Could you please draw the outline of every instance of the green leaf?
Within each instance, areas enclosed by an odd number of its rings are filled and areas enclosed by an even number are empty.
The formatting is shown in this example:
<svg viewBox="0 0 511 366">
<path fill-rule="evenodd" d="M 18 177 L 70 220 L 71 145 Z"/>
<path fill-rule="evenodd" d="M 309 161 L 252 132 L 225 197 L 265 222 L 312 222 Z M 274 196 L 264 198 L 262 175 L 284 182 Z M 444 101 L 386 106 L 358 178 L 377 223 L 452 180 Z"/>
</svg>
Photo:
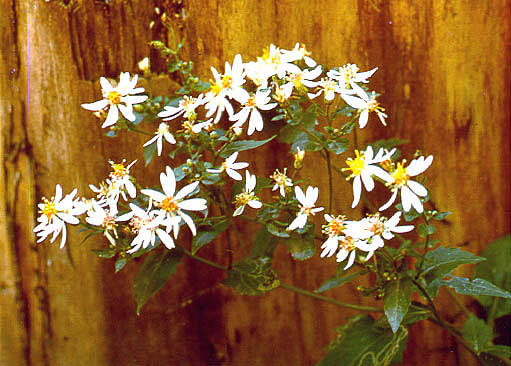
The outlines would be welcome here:
<svg viewBox="0 0 511 366">
<path fill-rule="evenodd" d="M 257 215 L 258 219 L 264 221 L 278 218 L 280 215 L 280 209 L 276 207 L 271 207 L 267 206 L 262 208 L 258 210 Z"/>
<path fill-rule="evenodd" d="M 165 251 L 157 253 L 153 253 L 147 256 L 134 282 L 133 288 L 134 294 L 137 304 L 137 315 L 139 315 L 141 309 L 151 296 L 153 296 L 168 280 L 175 271 L 183 255 L 183 251 L 178 247 L 177 247 L 169 251 Z"/>
<path fill-rule="evenodd" d="M 416 212 L 416 211 L 413 207 L 408 211 L 406 212 L 404 211 L 401 203 L 399 203 L 395 205 L 396 209 L 397 209 L 403 213 L 403 217 L 406 222 L 410 222 L 414 220 L 418 217 L 420 216 L 420 214 Z"/>
<path fill-rule="evenodd" d="M 230 224 L 230 220 L 226 220 L 219 222 L 212 226 L 211 230 L 205 231 L 201 231 L 193 238 L 192 243 L 192 254 L 194 254 L 201 248 L 212 241 L 220 234 L 228 228 Z"/>
<path fill-rule="evenodd" d="M 326 147 L 328 150 L 333 152 L 338 155 L 341 154 L 346 151 L 349 146 L 349 140 L 346 138 L 342 138 L 337 141 L 329 140 L 326 145 Z"/>
<path fill-rule="evenodd" d="M 123 269 L 124 267 L 127 263 L 127 258 L 120 258 L 116 260 L 115 265 L 115 273 L 116 273 Z"/>
<path fill-rule="evenodd" d="M 371 145 L 375 153 L 381 148 L 385 149 L 390 150 L 394 147 L 399 146 L 405 144 L 409 142 L 409 140 L 402 139 L 396 138 L 391 138 L 389 139 L 384 139 L 378 140 L 369 144 L 370 145 Z"/>
<path fill-rule="evenodd" d="M 486 352 L 492 355 L 497 356 L 509 358 L 511 358 L 511 346 L 503 345 L 489 345 L 484 348 L 484 352 Z"/>
<path fill-rule="evenodd" d="M 349 319 L 346 324 L 337 329 L 337 336 L 330 344 L 327 349 L 328 353 L 318 364 L 318 366 L 372 366 L 376 365 L 387 366 L 402 362 L 402 354 L 406 345 L 408 330 L 404 327 L 400 327 L 396 333 L 393 333 L 389 330 L 381 329 L 374 326 L 374 321 L 369 315 L 358 315 Z"/>
<path fill-rule="evenodd" d="M 420 321 L 428 318 L 431 316 L 431 312 L 424 308 L 413 305 L 411 305 L 407 313 L 403 319 L 400 325 L 407 326 L 413 324 Z M 375 321 L 375 326 L 382 328 L 390 328 L 390 325 L 386 315 L 379 317 L 379 319 Z"/>
<path fill-rule="evenodd" d="M 478 357 L 478 361 L 479 360 L 481 365 L 484 366 L 506 366 L 508 365 L 504 360 L 489 353 L 483 352 L 481 352 Z"/>
<path fill-rule="evenodd" d="M 470 279 L 466 278 L 457 277 L 453 277 L 448 280 L 442 280 L 443 284 L 455 289 L 457 293 L 465 295 L 481 295 L 499 297 L 507 298 L 511 298 L 511 293 L 503 290 L 489 282 L 483 279 L 477 278 L 471 281 Z"/>
<path fill-rule="evenodd" d="M 243 151 L 253 149 L 263 145 L 272 140 L 277 136 L 275 135 L 267 139 L 259 141 L 253 140 L 242 140 L 229 143 L 223 150 L 220 154 L 221 157 L 226 158 L 233 154 L 235 152 Z"/>
<path fill-rule="evenodd" d="M 435 272 L 436 276 L 434 277 L 440 277 L 450 272 L 460 265 L 463 264 L 474 264 L 485 260 L 484 258 L 476 256 L 469 252 L 461 250 L 457 248 L 439 247 L 425 254 L 422 275 Z"/>
<path fill-rule="evenodd" d="M 116 251 L 115 248 L 107 248 L 103 249 L 93 249 L 92 252 L 93 252 L 98 256 L 101 258 L 112 258 L 116 255 Z"/>
<path fill-rule="evenodd" d="M 450 216 L 450 212 L 437 212 L 432 218 L 439 221 L 444 220 L 449 214 Z"/>
<path fill-rule="evenodd" d="M 279 241 L 279 239 L 267 231 L 266 228 L 262 228 L 256 233 L 254 241 L 251 249 L 250 256 L 253 257 L 273 257 L 273 252 Z"/>
<path fill-rule="evenodd" d="M 351 281 L 357 277 L 367 273 L 366 271 L 358 271 L 356 272 L 351 274 L 347 274 L 343 276 L 339 277 L 334 277 L 326 281 L 317 289 L 313 292 L 320 293 L 321 293 L 334 288 L 342 286 L 342 285 Z"/>
<path fill-rule="evenodd" d="M 153 143 L 145 147 L 144 148 L 144 156 L 145 166 L 148 166 L 153 159 L 156 155 L 157 149 L 157 144 L 155 140 Z"/>
<path fill-rule="evenodd" d="M 276 273 L 271 267 L 271 258 L 246 258 L 241 261 L 234 264 L 234 265 L 227 273 L 227 277 L 221 282 L 225 285 L 233 288 L 234 290 L 243 295 L 261 295 L 268 291 L 272 290 L 280 285 L 280 282 Z"/>
<path fill-rule="evenodd" d="M 507 235 L 489 244 L 487 248 L 482 252 L 482 256 L 486 257 L 487 261 L 481 263 L 476 266 L 474 270 L 474 276 L 484 279 L 494 284 L 500 288 L 508 290 L 511 289 L 511 235 Z M 477 300 L 489 311 L 493 311 L 494 318 L 498 318 L 507 314 L 511 313 L 511 300 L 499 298 L 483 296 L 476 296 Z"/>
<path fill-rule="evenodd" d="M 314 254 L 316 249 L 315 245 L 314 238 L 307 235 L 299 235 L 293 234 L 290 238 L 285 241 L 288 246 L 289 251 L 293 259 L 298 260 L 306 260 L 311 258 Z"/>
<path fill-rule="evenodd" d="M 274 223 L 270 222 L 271 223 L 267 223 L 266 228 L 268 232 L 275 236 L 282 238 L 289 238 L 290 236 L 289 232 L 284 228 L 279 226 Z"/>
<path fill-rule="evenodd" d="M 422 237 L 425 238 L 426 236 L 434 234 L 436 231 L 436 229 L 434 225 L 432 225 L 420 224 L 417 230 L 418 230 L 418 234 Z"/>
<path fill-rule="evenodd" d="M 411 303 L 411 295 L 412 289 L 411 280 L 408 278 L 401 278 L 396 281 L 387 283 L 385 287 L 385 295 L 383 299 L 385 313 L 392 330 L 394 333 L 398 330 L 401 323 L 406 314 Z"/>
<path fill-rule="evenodd" d="M 492 338 L 492 329 L 481 319 L 472 314 L 471 313 L 469 317 L 466 321 L 462 330 L 462 334 L 465 339 L 473 346 L 474 350 L 478 353 L 484 350 L 485 346 Z"/>
</svg>

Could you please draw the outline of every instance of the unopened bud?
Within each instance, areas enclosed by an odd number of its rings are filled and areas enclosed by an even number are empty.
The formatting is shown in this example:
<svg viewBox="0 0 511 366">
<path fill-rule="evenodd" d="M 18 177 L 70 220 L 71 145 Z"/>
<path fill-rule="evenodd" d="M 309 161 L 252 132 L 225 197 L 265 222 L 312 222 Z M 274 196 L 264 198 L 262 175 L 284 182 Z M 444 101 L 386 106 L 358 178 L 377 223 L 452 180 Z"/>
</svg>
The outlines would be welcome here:
<svg viewBox="0 0 511 366">
<path fill-rule="evenodd" d="M 238 127 L 233 127 L 233 131 L 236 136 L 240 136 L 242 133 L 242 128 Z"/>
<path fill-rule="evenodd" d="M 300 149 L 301 148 L 297 147 L 297 151 L 294 155 L 294 167 L 295 169 L 299 169 L 302 168 L 303 164 L 303 160 L 305 155 L 305 151 Z"/>
<path fill-rule="evenodd" d="M 145 73 L 151 72 L 150 71 L 150 61 L 148 57 L 144 57 L 138 64 L 138 68 Z"/>
</svg>

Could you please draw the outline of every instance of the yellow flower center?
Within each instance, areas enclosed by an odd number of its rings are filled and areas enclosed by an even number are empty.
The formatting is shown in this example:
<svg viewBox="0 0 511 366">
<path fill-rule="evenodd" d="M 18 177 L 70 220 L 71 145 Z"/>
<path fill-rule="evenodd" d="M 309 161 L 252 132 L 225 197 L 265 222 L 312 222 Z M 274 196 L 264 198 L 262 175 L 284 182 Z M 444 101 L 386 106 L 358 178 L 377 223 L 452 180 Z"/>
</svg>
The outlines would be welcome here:
<svg viewBox="0 0 511 366">
<path fill-rule="evenodd" d="M 162 210 L 166 211 L 169 213 L 173 213 L 177 211 L 178 209 L 178 205 L 176 200 L 172 197 L 167 197 L 158 205 L 160 206 Z"/>
<path fill-rule="evenodd" d="M 374 235 L 379 235 L 383 234 L 384 228 L 384 223 L 381 219 L 379 214 L 375 214 L 375 215 L 368 216 L 372 219 L 371 221 L 371 225 L 368 230 L 374 233 Z"/>
<path fill-rule="evenodd" d="M 123 163 L 120 163 L 116 164 L 111 162 L 111 166 L 113 170 L 114 171 L 110 173 L 110 177 L 113 179 L 118 179 L 123 177 L 128 174 L 128 170 L 124 167 Z"/>
<path fill-rule="evenodd" d="M 169 128 L 167 124 L 163 123 L 161 123 L 158 128 L 157 133 L 157 134 L 162 135 L 163 135 L 169 131 Z"/>
<path fill-rule="evenodd" d="M 115 217 L 112 216 L 107 212 L 103 221 L 103 227 L 107 228 L 107 229 L 111 230 L 117 226 L 117 225 L 115 222 Z"/>
<path fill-rule="evenodd" d="M 346 161 L 347 166 L 348 164 L 348 168 L 344 168 L 341 170 L 346 171 L 352 171 L 352 174 L 346 178 L 348 179 L 352 178 L 361 174 L 362 171 L 365 167 L 365 163 L 364 154 L 359 152 L 358 150 L 355 150 L 356 157 L 355 159 L 349 158 Z"/>
<path fill-rule="evenodd" d="M 254 108 L 258 105 L 256 105 L 255 96 L 250 96 L 246 104 L 247 107 L 251 107 Z"/>
<path fill-rule="evenodd" d="M 227 76 L 223 76 L 221 83 L 222 88 L 229 88 L 232 84 L 233 79 L 232 78 L 231 76 L 225 75 Z"/>
<path fill-rule="evenodd" d="M 143 226 L 148 224 L 150 221 L 151 220 L 140 218 L 142 217 L 135 216 L 130 220 L 129 224 L 131 227 L 132 232 L 137 233 Z"/>
<path fill-rule="evenodd" d="M 278 171 L 274 172 L 270 178 L 274 180 L 279 186 L 285 186 L 288 181 L 289 178 L 285 175 L 285 170 L 284 173 L 282 173 L 277 170 Z"/>
<path fill-rule="evenodd" d="M 106 98 L 109 102 L 111 104 L 118 104 L 122 101 L 120 100 L 121 96 L 122 95 L 115 91 L 111 91 L 107 96 Z"/>
<path fill-rule="evenodd" d="M 253 200 L 257 200 L 257 197 L 252 193 L 243 192 L 237 195 L 236 195 L 234 203 L 236 207 L 240 207 L 249 204 L 247 203 Z"/>
<path fill-rule="evenodd" d="M 214 83 L 213 83 L 210 89 L 210 90 L 215 96 L 219 94 L 221 92 L 222 88 L 223 87 L 218 84 Z"/>
<path fill-rule="evenodd" d="M 323 225 L 323 230 L 321 231 L 325 234 L 329 236 L 339 236 L 342 234 L 342 230 L 345 228 L 344 221 L 345 217 L 343 216 L 337 216 L 332 219 L 327 225 Z"/>
<path fill-rule="evenodd" d="M 48 219 L 48 220 L 52 218 L 57 212 L 54 201 L 49 201 L 49 200 L 45 198 L 43 198 L 44 205 L 42 209 L 38 211 L 40 212 L 38 213 L 45 215 Z"/>
<path fill-rule="evenodd" d="M 287 79 L 293 83 L 296 88 L 300 88 L 303 84 L 302 85 L 303 75 L 302 73 L 298 73 L 296 74 L 292 74 L 287 77 Z"/>
<path fill-rule="evenodd" d="M 346 236 L 340 243 L 341 246 L 348 251 L 351 251 L 356 249 L 355 245 L 354 244 L 354 239 L 351 237 Z"/>
<path fill-rule="evenodd" d="M 327 78 L 323 78 L 321 81 L 321 86 L 322 84 L 325 93 L 329 92 L 330 91 L 335 91 L 336 86 L 336 82 L 334 80 Z"/>
<path fill-rule="evenodd" d="M 393 174 L 394 183 L 399 186 L 402 186 L 406 184 L 410 177 L 407 173 L 406 168 L 405 169 L 403 165 L 404 161 L 400 163 L 397 163 L 397 167 L 394 173 Z"/>
</svg>

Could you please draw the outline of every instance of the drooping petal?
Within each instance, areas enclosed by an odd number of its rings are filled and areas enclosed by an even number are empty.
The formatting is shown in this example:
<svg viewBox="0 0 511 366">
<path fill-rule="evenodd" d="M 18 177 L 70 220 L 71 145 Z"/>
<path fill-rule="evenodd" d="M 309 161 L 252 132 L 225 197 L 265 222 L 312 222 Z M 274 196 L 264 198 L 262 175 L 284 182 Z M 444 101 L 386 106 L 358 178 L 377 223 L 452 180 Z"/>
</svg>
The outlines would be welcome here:
<svg viewBox="0 0 511 366">
<path fill-rule="evenodd" d="M 414 181 L 410 180 L 409 179 L 407 183 L 408 187 L 412 190 L 412 192 L 419 196 L 423 197 L 427 196 L 428 192 L 426 188 L 422 185 Z"/>
<path fill-rule="evenodd" d="M 356 253 L 354 249 L 351 253 L 347 263 L 343 270 L 345 270 L 351 267 L 353 264 L 355 260 L 355 257 Z"/>
<path fill-rule="evenodd" d="M 105 128 L 115 124 L 118 120 L 119 116 L 119 112 L 117 107 L 115 105 L 111 105 L 109 109 L 107 117 L 105 121 L 102 126 L 102 128 Z"/>
<path fill-rule="evenodd" d="M 372 191 L 374 188 L 374 182 L 370 175 L 366 171 L 362 171 L 360 175 L 360 176 L 365 187 L 368 192 Z"/>
<path fill-rule="evenodd" d="M 118 104 L 118 108 L 119 108 L 123 116 L 128 120 L 132 122 L 136 120 L 136 117 L 134 113 L 133 112 L 133 108 L 131 104 L 127 104 L 126 106 L 122 104 Z"/>
<path fill-rule="evenodd" d="M 361 112 L 359 120 L 359 126 L 360 128 L 364 128 L 366 125 L 368 121 L 368 115 L 369 113 L 367 109 L 366 109 Z"/>
<path fill-rule="evenodd" d="M 180 216 L 185 222 L 189 227 L 194 237 L 196 234 L 196 228 L 194 223 L 191 217 L 184 213 L 180 211 L 179 214 Z"/>
<path fill-rule="evenodd" d="M 395 200 L 397 196 L 398 191 L 396 188 L 393 193 L 390 199 L 384 205 L 379 208 L 379 211 L 382 211 L 386 209 L 392 205 Z"/>
<path fill-rule="evenodd" d="M 156 229 L 156 232 L 158 236 L 161 240 L 162 242 L 169 250 L 175 248 L 174 240 L 163 230 L 161 229 Z"/>
<path fill-rule="evenodd" d="M 352 204 L 352 208 L 355 208 L 358 204 L 360 200 L 361 194 L 361 180 L 360 176 L 356 176 L 354 179 L 353 184 L 353 191 L 354 199 Z"/>
<path fill-rule="evenodd" d="M 108 104 L 108 100 L 104 99 L 91 103 L 89 103 L 81 104 L 82 108 L 92 111 L 98 111 L 104 109 Z"/>
</svg>

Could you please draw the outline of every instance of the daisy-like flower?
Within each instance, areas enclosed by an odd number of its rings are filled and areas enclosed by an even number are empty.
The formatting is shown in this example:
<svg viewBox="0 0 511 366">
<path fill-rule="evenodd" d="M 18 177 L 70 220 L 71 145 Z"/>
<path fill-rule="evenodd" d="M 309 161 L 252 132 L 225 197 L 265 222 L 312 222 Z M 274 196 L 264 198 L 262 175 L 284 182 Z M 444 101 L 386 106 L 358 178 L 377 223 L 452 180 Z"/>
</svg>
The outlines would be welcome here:
<svg viewBox="0 0 511 366">
<path fill-rule="evenodd" d="M 263 119 L 258 110 L 270 110 L 277 106 L 277 103 L 269 103 L 271 99 L 269 96 L 271 89 L 264 92 L 258 90 L 255 94 L 249 95 L 239 95 L 236 99 L 243 107 L 239 112 L 231 116 L 229 119 L 237 122 L 232 126 L 237 127 L 241 127 L 249 118 L 249 122 L 247 134 L 249 135 L 253 134 L 255 130 L 262 131 L 263 127 Z"/>
<path fill-rule="evenodd" d="M 160 181 L 164 193 L 149 189 L 143 189 L 141 192 L 151 198 L 154 205 L 159 208 L 159 215 L 165 219 L 165 225 L 167 225 L 167 232 L 169 232 L 172 225 L 174 232 L 174 237 L 177 238 L 181 218 L 188 225 L 194 236 L 196 235 L 196 227 L 191 217 L 184 212 L 184 210 L 191 211 L 201 211 L 207 208 L 205 199 L 199 198 L 184 199 L 188 196 L 198 187 L 199 182 L 195 182 L 187 185 L 182 188 L 176 193 L 176 180 L 173 170 L 167 165 L 165 173 L 160 173 Z"/>
<path fill-rule="evenodd" d="M 250 206 L 251 208 L 258 209 L 262 207 L 262 204 L 257 196 L 256 197 L 254 191 L 256 184 L 256 176 L 251 174 L 246 170 L 246 179 L 245 188 L 244 192 L 240 193 L 241 194 L 236 195 L 234 203 L 236 208 L 232 216 L 237 216 L 242 214 L 246 205 Z"/>
<path fill-rule="evenodd" d="M 401 200 L 404 212 L 409 212 L 412 206 L 418 213 L 423 213 L 423 206 L 419 197 L 423 197 L 427 196 L 427 189 L 419 183 L 410 179 L 410 178 L 422 173 L 432 164 L 433 156 L 431 155 L 426 158 L 422 156 L 411 161 L 407 168 L 405 167 L 406 159 L 399 163 L 398 162 L 396 167 L 392 165 L 389 172 L 391 177 L 387 184 L 393 193 L 388 202 L 378 209 L 381 211 L 387 209 L 396 199 L 398 191 L 401 190 Z"/>
<path fill-rule="evenodd" d="M 320 256 L 322 258 L 326 256 L 330 257 L 338 250 L 339 246 L 339 240 L 344 240 L 344 235 L 343 231 L 345 228 L 345 216 L 338 216 L 334 217 L 327 214 L 325 214 L 324 217 L 328 224 L 322 226 L 322 230 L 323 234 L 328 235 L 328 239 L 322 244 L 321 248 L 323 250 Z"/>
<path fill-rule="evenodd" d="M 309 99 L 313 99 L 320 95 L 320 94 L 324 93 L 324 99 L 327 101 L 331 101 L 335 98 L 335 94 L 341 94 L 342 97 L 353 92 L 350 90 L 344 89 L 340 87 L 337 81 L 327 77 L 321 79 L 316 85 L 320 89 L 315 93 L 308 93 Z"/>
<path fill-rule="evenodd" d="M 130 220 L 129 224 L 132 232 L 136 234 L 136 236 L 131 243 L 132 248 L 126 252 L 132 254 L 140 249 L 149 247 L 149 245 L 154 246 L 157 235 L 161 241 L 169 250 L 175 247 L 174 241 L 169 234 L 160 228 L 164 218 L 155 211 L 146 211 L 134 204 L 130 203 L 131 211 L 119 217 L 117 220 L 122 221 Z"/>
<path fill-rule="evenodd" d="M 158 156 L 161 156 L 163 141 L 164 138 L 168 143 L 173 144 L 177 143 L 174 137 L 169 131 L 169 127 L 166 123 L 162 122 L 163 123 L 160 123 L 154 137 L 153 137 L 149 140 L 143 145 L 145 147 L 149 145 L 150 145 L 156 141 L 157 145 L 157 150 Z"/>
<path fill-rule="evenodd" d="M 358 235 L 363 238 L 367 237 L 365 243 L 359 246 L 359 249 L 369 252 L 374 252 L 375 250 L 384 246 L 384 239 L 387 240 L 394 238 L 394 233 L 405 233 L 414 229 L 413 225 L 398 226 L 402 212 L 397 212 L 389 219 L 378 214 L 370 215 L 360 221 L 361 225 L 360 226 Z M 366 234 L 369 233 L 370 237 Z"/>
<path fill-rule="evenodd" d="M 33 230 L 39 238 L 37 241 L 38 243 L 46 239 L 49 235 L 53 234 L 50 242 L 53 243 L 60 233 L 62 233 L 60 248 L 64 248 L 67 236 L 66 223 L 75 225 L 79 223 L 79 219 L 75 216 L 80 215 L 86 211 L 87 206 L 84 202 L 74 198 L 77 192 L 77 188 L 63 198 L 61 185 L 56 184 L 56 195 L 49 200 L 43 197 L 42 200 L 44 202 L 38 204 L 39 211 L 40 215 L 37 219 L 38 224 Z"/>
<path fill-rule="evenodd" d="M 117 216 L 118 211 L 116 206 L 110 206 L 107 208 L 103 208 L 96 200 L 91 200 L 92 209 L 88 210 L 87 213 L 88 216 L 85 218 L 86 222 L 92 225 L 101 227 L 105 229 L 104 234 L 109 241 L 112 245 L 116 245 L 114 237 L 118 238 L 117 230 L 116 229 L 118 221 L 122 221 Z"/>
<path fill-rule="evenodd" d="M 202 105 L 208 101 L 204 97 L 202 93 L 196 98 L 188 96 L 183 96 L 183 99 L 180 100 L 177 107 L 169 106 L 165 106 L 163 111 L 159 112 L 157 117 L 163 118 L 164 121 L 172 120 L 182 115 L 185 118 L 191 120 L 195 120 L 196 116 L 196 112 L 195 111 L 198 106 Z"/>
<path fill-rule="evenodd" d="M 80 105 L 85 109 L 93 111 L 101 111 L 108 108 L 108 114 L 101 128 L 105 128 L 115 124 L 118 120 L 120 111 L 123 116 L 128 120 L 133 122 L 136 118 L 133 112 L 133 105 L 144 102 L 149 97 L 145 95 L 135 95 L 144 91 L 144 89 L 135 87 L 138 79 L 138 75 L 135 75 L 133 79 L 131 79 L 129 73 L 121 73 L 119 82 L 115 88 L 110 83 L 106 78 L 102 77 L 100 79 L 102 90 L 103 99 L 92 103 L 87 103 Z"/>
<path fill-rule="evenodd" d="M 359 82 L 364 83 L 368 83 L 367 79 L 373 75 L 377 71 L 377 67 L 371 70 L 364 72 L 359 72 L 359 67 L 355 64 L 346 64 L 346 65 L 339 67 L 338 70 L 333 69 L 328 72 L 327 75 L 329 78 L 336 80 L 345 88 L 352 87 L 353 83 L 357 83 Z"/>
<path fill-rule="evenodd" d="M 355 261 L 356 253 L 356 249 L 364 242 L 348 236 L 341 236 L 339 239 L 339 243 L 340 249 L 337 254 L 336 259 L 337 262 L 343 262 L 348 257 L 348 261 L 344 269 L 345 270 L 351 267 Z M 363 260 L 367 260 L 369 256 L 368 256 Z"/>
<path fill-rule="evenodd" d="M 223 75 L 219 74 L 215 68 L 211 67 L 214 79 L 210 90 L 206 95 L 207 102 L 204 107 L 208 110 L 206 117 L 210 117 L 216 112 L 214 123 L 218 123 L 224 110 L 227 111 L 228 115 L 232 116 L 234 112 L 231 104 L 227 97 L 232 98 L 234 97 L 241 98 L 244 95 L 249 95 L 241 86 L 245 83 L 243 65 L 241 55 L 237 54 L 234 59 L 232 68 L 228 62 L 225 63 L 225 72 Z"/>
<path fill-rule="evenodd" d="M 279 48 L 272 44 L 271 44 L 260 59 L 269 66 L 273 73 L 269 76 L 277 75 L 278 78 L 282 79 L 287 72 L 294 73 L 298 73 L 302 70 L 298 66 L 292 63 L 296 59 L 296 55 L 292 54 L 284 54 Z"/>
<path fill-rule="evenodd" d="M 277 169 L 270 177 L 271 179 L 275 181 L 275 185 L 273 186 L 272 191 L 279 189 L 279 191 L 282 197 L 285 197 L 285 193 L 286 187 L 290 187 L 293 186 L 292 180 L 288 177 L 286 176 L 287 168 L 284 168 L 283 172 L 281 172 Z"/>
<path fill-rule="evenodd" d="M 122 195 L 123 199 L 127 201 L 127 198 L 124 192 L 126 191 L 131 198 L 134 198 L 136 195 L 136 189 L 135 185 L 131 181 L 131 177 L 129 173 L 130 168 L 135 164 L 137 160 L 135 160 L 126 167 L 123 164 L 127 161 L 124 159 L 119 163 L 114 163 L 113 161 L 109 161 L 110 164 L 113 170 L 109 175 L 111 181 L 112 187 L 111 192 L 110 199 L 116 202 L 118 201 L 119 195 Z"/>
<path fill-rule="evenodd" d="M 196 134 L 200 133 L 202 130 L 209 131 L 211 130 L 213 126 L 212 119 L 210 119 L 208 120 L 203 122 L 197 123 L 191 126 L 191 131 Z"/>
<path fill-rule="evenodd" d="M 225 171 L 232 179 L 237 180 L 242 180 L 241 174 L 236 171 L 248 167 L 249 163 L 245 162 L 235 162 L 238 156 L 238 152 L 235 152 L 226 159 L 221 165 L 220 169 L 206 169 L 210 173 L 214 173 L 218 174 Z"/>
<path fill-rule="evenodd" d="M 375 98 L 375 94 L 373 91 L 370 98 L 366 92 L 355 84 L 351 85 L 358 96 L 358 97 L 346 94 L 342 94 L 341 97 L 345 100 L 347 104 L 356 109 L 360 110 L 359 123 L 359 127 L 364 128 L 368 121 L 369 112 L 375 112 L 383 125 L 386 126 L 385 118 L 388 116 L 384 112 L 384 108 L 380 106 L 379 102 Z"/>
<path fill-rule="evenodd" d="M 293 89 L 295 88 L 303 92 L 307 91 L 307 88 L 313 88 L 317 86 L 319 82 L 312 81 L 321 75 L 322 69 L 320 65 L 315 68 L 311 70 L 303 70 L 297 73 L 289 73 L 285 78 L 288 82 L 281 86 L 284 91 L 284 95 L 290 95 Z"/>
<path fill-rule="evenodd" d="M 317 62 L 310 57 L 311 53 L 311 52 L 307 51 L 304 45 L 303 44 L 301 45 L 297 42 L 292 50 L 281 50 L 281 51 L 284 56 L 288 56 L 294 61 L 302 60 L 303 59 L 306 65 L 311 68 L 316 66 Z"/>
<path fill-rule="evenodd" d="M 362 184 L 363 184 L 367 191 L 372 191 L 374 187 L 373 175 L 387 182 L 392 180 L 391 176 L 384 169 L 372 164 L 377 164 L 389 159 L 395 151 L 395 148 L 389 152 L 380 147 L 375 157 L 372 147 L 368 146 L 365 151 L 361 153 L 355 149 L 356 159 L 349 158 L 345 161 L 349 168 L 343 168 L 342 171 L 351 171 L 351 173 L 346 179 L 348 180 L 354 177 L 353 186 L 353 191 L 354 199 L 352 204 L 352 208 L 355 208 L 360 201 Z"/>
<path fill-rule="evenodd" d="M 264 89 L 268 87 L 268 80 L 274 73 L 273 67 L 260 58 L 256 61 L 251 61 L 244 64 L 245 72 L 247 77 L 260 89 Z"/>
<path fill-rule="evenodd" d="M 299 202 L 301 206 L 296 218 L 292 221 L 287 230 L 291 231 L 298 228 L 302 228 L 306 225 L 307 221 L 309 215 L 314 215 L 324 209 L 323 207 L 315 207 L 319 192 L 317 187 L 308 186 L 305 195 L 302 190 L 299 186 L 295 186 L 295 192 L 296 198 Z"/>
</svg>

